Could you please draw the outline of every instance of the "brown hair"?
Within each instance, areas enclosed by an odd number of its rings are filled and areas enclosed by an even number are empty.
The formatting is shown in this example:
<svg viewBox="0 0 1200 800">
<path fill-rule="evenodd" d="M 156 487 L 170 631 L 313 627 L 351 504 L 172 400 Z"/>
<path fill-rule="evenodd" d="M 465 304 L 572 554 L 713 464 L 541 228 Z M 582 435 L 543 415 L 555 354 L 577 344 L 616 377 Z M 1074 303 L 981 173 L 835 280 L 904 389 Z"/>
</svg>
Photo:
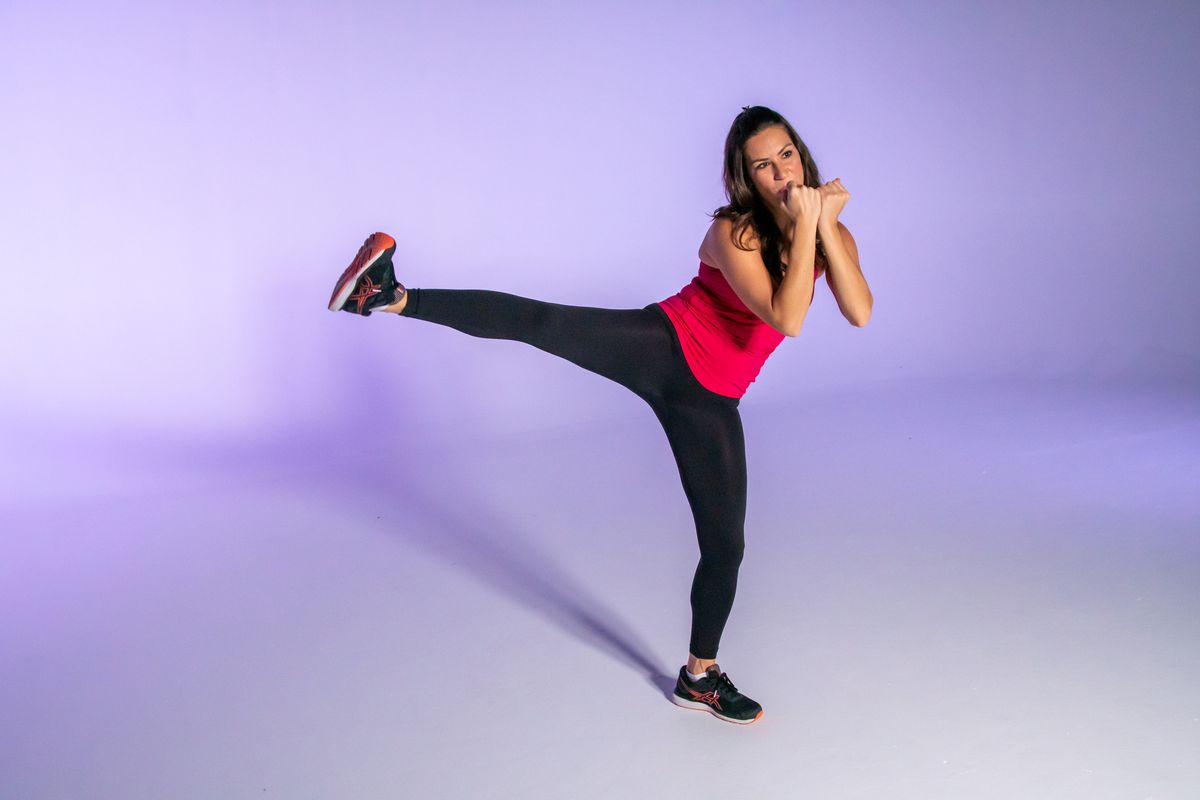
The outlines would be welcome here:
<svg viewBox="0 0 1200 800">
<path fill-rule="evenodd" d="M 731 237 L 735 246 L 745 251 L 752 248 L 740 245 L 747 227 L 751 227 L 759 239 L 763 261 L 771 277 L 778 283 L 783 280 L 783 264 L 779 253 L 784 238 L 773 216 L 754 187 L 744 151 L 747 140 L 768 127 L 780 126 L 786 130 L 800 157 L 804 173 L 804 185 L 815 188 L 821 186 L 819 170 L 808 148 L 791 125 L 782 115 L 765 106 L 747 106 L 734 119 L 725 141 L 723 177 L 726 196 L 729 202 L 709 215 L 713 219 L 724 217 L 733 220 Z M 825 258 L 823 245 L 818 234 L 815 256 L 817 260 Z"/>
</svg>

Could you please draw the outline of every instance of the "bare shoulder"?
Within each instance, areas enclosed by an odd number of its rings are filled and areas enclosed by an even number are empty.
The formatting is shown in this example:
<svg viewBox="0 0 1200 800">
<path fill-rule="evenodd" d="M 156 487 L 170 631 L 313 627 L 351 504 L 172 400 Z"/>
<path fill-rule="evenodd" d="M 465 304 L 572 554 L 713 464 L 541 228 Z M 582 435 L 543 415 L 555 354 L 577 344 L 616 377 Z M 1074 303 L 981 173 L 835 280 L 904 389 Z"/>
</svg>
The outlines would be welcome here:
<svg viewBox="0 0 1200 800">
<path fill-rule="evenodd" d="M 725 254 L 730 247 L 754 251 L 759 250 L 759 241 L 752 225 L 746 225 L 739 234 L 738 245 L 733 245 L 733 221 L 727 217 L 717 217 L 710 225 L 701 243 L 698 255 L 707 264 L 721 270 L 725 268 Z"/>
</svg>

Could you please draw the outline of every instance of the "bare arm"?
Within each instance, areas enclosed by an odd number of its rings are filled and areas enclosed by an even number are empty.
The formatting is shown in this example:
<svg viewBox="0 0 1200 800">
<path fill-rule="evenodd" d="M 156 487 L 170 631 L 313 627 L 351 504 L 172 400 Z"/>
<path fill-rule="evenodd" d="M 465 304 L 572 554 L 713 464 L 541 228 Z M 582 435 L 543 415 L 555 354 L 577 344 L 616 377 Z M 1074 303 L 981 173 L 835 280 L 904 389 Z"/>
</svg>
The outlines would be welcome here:
<svg viewBox="0 0 1200 800">
<path fill-rule="evenodd" d="M 791 223 L 787 232 L 789 236 L 788 267 L 778 287 L 774 288 L 762 258 L 757 238 L 749 252 L 741 250 L 730 239 L 731 220 L 718 219 L 708 233 L 717 232 L 713 244 L 722 263 L 721 268 L 734 291 L 750 309 L 779 332 L 791 337 L 798 336 L 813 298 L 816 234 L 822 207 L 821 189 L 788 182 L 786 194 L 786 214 Z"/>
<path fill-rule="evenodd" d="M 812 299 L 815 252 L 815 228 L 793 238 L 788 269 L 780 286 L 773 287 L 771 278 L 764 263 L 757 239 L 752 237 L 744 244 L 752 249 L 742 250 L 731 241 L 732 220 L 720 218 L 713 221 L 705 240 L 710 265 L 721 270 L 734 292 L 753 313 L 780 333 L 793 337 L 798 335 Z M 797 256 L 798 250 L 802 252 L 807 239 L 807 270 L 803 266 L 805 259 Z"/>
<path fill-rule="evenodd" d="M 826 275 L 826 279 L 844 317 L 852 324 L 858 327 L 865 326 L 869 320 L 873 306 L 873 296 L 860 268 L 856 243 L 848 228 L 836 219 L 833 223 L 826 223 L 821 226 L 821 234 L 829 264 Z"/>
<path fill-rule="evenodd" d="M 821 211 L 817 222 L 828 262 L 826 279 L 844 317 L 853 325 L 860 327 L 865 326 L 870 318 L 873 306 L 873 296 L 861 271 L 856 242 L 848 229 L 837 217 L 851 196 L 839 177 L 819 187 L 822 198 Z"/>
</svg>

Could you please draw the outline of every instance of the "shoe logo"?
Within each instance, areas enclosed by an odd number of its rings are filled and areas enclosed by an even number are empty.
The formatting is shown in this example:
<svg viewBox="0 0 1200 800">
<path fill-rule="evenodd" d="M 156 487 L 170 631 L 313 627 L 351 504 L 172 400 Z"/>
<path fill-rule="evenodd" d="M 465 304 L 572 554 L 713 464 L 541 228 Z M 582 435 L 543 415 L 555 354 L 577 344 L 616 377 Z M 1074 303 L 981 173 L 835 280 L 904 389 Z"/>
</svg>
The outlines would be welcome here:
<svg viewBox="0 0 1200 800">
<path fill-rule="evenodd" d="M 379 294 L 382 290 L 382 285 L 373 283 L 369 275 L 363 277 L 355 291 L 346 301 L 357 301 L 356 312 L 361 314 L 365 302 L 372 297 Z"/>
<path fill-rule="evenodd" d="M 718 692 L 714 690 L 702 693 L 696 691 L 685 685 L 684 687 L 692 696 L 696 701 L 707 703 L 720 710 L 721 707 L 718 701 L 720 696 Z"/>
</svg>

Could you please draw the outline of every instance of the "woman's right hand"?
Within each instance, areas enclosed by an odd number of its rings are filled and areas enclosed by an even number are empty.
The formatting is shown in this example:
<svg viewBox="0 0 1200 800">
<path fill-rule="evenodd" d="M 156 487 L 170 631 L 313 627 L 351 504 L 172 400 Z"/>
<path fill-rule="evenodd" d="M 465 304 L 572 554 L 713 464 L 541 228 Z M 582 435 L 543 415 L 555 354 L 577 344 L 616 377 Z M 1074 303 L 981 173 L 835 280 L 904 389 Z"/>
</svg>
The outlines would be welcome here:
<svg viewBox="0 0 1200 800">
<path fill-rule="evenodd" d="M 789 183 L 786 192 L 785 213 L 797 224 L 815 230 L 819 219 L 822 204 L 821 191 L 817 188 L 793 183 Z"/>
</svg>

